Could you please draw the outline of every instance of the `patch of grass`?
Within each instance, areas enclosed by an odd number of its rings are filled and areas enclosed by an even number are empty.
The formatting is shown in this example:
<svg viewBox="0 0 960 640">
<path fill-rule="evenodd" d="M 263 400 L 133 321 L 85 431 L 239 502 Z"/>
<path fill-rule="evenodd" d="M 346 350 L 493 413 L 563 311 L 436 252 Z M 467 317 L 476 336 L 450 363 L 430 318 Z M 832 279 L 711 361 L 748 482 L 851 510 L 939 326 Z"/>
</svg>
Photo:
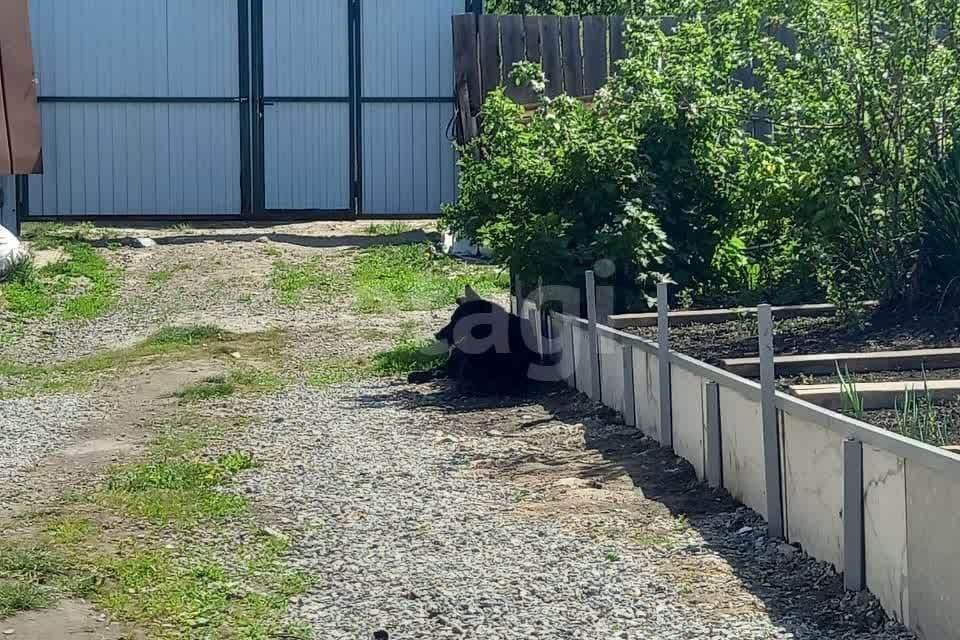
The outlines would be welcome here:
<svg viewBox="0 0 960 640">
<path fill-rule="evenodd" d="M 181 346 L 192 346 L 213 341 L 223 341 L 226 335 L 223 329 L 208 325 L 196 325 L 192 326 L 164 327 L 146 341 L 145 345 L 158 347 Z"/>
<path fill-rule="evenodd" d="M 191 267 L 185 263 L 180 263 L 171 268 L 156 270 L 149 275 L 147 279 L 148 283 L 156 287 L 159 287 L 166 284 L 171 281 L 178 272 L 188 271 Z"/>
<path fill-rule="evenodd" d="M 274 290 L 276 300 L 279 304 L 287 306 L 294 306 L 318 299 L 322 297 L 327 298 L 339 291 L 341 287 L 340 277 L 329 272 L 321 259 L 317 258 L 303 263 L 294 263 L 282 260 L 274 261 L 271 277 L 271 285 Z"/>
<path fill-rule="evenodd" d="M 344 383 L 362 379 L 369 375 L 368 370 L 369 364 L 366 360 L 357 358 L 329 358 L 320 361 L 314 366 L 312 371 L 308 376 L 308 383 L 315 388 L 322 389 L 332 385 Z"/>
<path fill-rule="evenodd" d="M 0 286 L 0 296 L 6 309 L 18 317 L 27 318 L 44 317 L 59 309 L 62 317 L 69 320 L 98 318 L 116 307 L 119 284 L 119 271 L 114 268 L 89 244 L 71 243 L 62 247 L 70 259 L 37 269 L 30 266 L 21 266 L 17 272 Z"/>
<path fill-rule="evenodd" d="M 234 474 L 247 470 L 255 468 L 256 464 L 252 454 L 244 451 L 234 451 L 222 455 L 218 461 L 219 466 L 229 473 Z"/>
<path fill-rule="evenodd" d="M 30 396 L 85 389 L 94 382 L 96 374 L 122 371 L 137 365 L 173 357 L 215 357 L 238 352 L 261 359 L 276 359 L 283 342 L 283 332 L 273 331 L 248 334 L 233 334 L 218 328 L 207 326 L 165 327 L 140 344 L 49 366 L 38 366 L 0 360 L 0 377 L 14 378 L 14 384 L 0 391 L 0 398 Z M 279 382 L 273 374 L 244 372 L 234 382 L 251 389 L 278 388 Z"/>
<path fill-rule="evenodd" d="M 370 224 L 365 230 L 368 235 L 377 236 L 386 236 L 399 235 L 415 231 L 414 227 L 406 223 L 394 221 L 395 222 L 379 223 Z"/>
<path fill-rule="evenodd" d="M 282 385 L 280 379 L 273 373 L 257 369 L 243 369 L 234 371 L 226 375 L 212 376 L 197 384 L 186 387 L 174 395 L 179 399 L 186 402 L 196 402 L 218 398 L 226 397 L 239 393 L 266 393 L 278 390 Z"/>
<path fill-rule="evenodd" d="M 356 308 L 363 313 L 381 314 L 399 311 L 433 310 L 452 305 L 468 283 L 481 295 L 508 290 L 508 275 L 489 267 L 465 263 L 444 255 L 436 255 L 428 244 L 411 245 L 375 247 L 362 252 L 355 265 L 352 278 L 357 299 Z"/>
<path fill-rule="evenodd" d="M 50 596 L 46 590 L 34 583 L 21 581 L 0 579 L 0 620 L 19 612 L 41 609 L 50 605 Z"/>
<path fill-rule="evenodd" d="M 79 242 L 87 242 L 111 237 L 109 230 L 99 229 L 93 224 L 89 222 L 81 222 L 72 224 L 56 223 L 24 223 L 21 232 L 21 237 L 25 242 L 29 242 L 32 248 L 38 250 L 43 250 L 61 247 Z"/>
<path fill-rule="evenodd" d="M 78 544 L 88 539 L 94 531 L 94 525 L 86 518 L 70 516 L 65 516 L 50 522 L 45 531 L 54 542 L 65 545 L 73 545 Z"/>
<path fill-rule="evenodd" d="M 204 448 L 212 438 L 222 436 L 226 431 L 226 426 L 219 421 L 188 413 L 178 412 L 172 420 L 160 422 L 155 429 L 159 434 L 152 444 L 152 451 L 155 458 L 162 459 L 168 459 L 181 457 L 198 452 Z M 233 419 L 232 427 L 239 427 L 246 423 L 246 419 Z"/>
<path fill-rule="evenodd" d="M 403 375 L 413 371 L 429 369 L 442 365 L 446 361 L 447 351 L 444 346 L 434 342 L 406 339 L 392 349 L 378 353 L 373 357 L 370 369 L 376 375 L 380 376 Z"/>
<path fill-rule="evenodd" d="M 184 638 L 198 640 L 215 637 L 260 640 L 277 637 L 309 638 L 304 627 L 290 626 L 284 623 L 290 598 L 304 593 L 311 585 L 308 577 L 283 567 L 277 555 L 264 542 L 258 542 L 246 561 L 229 568 L 225 563 L 206 559 L 181 560 L 168 551 L 146 550 L 104 566 L 113 586 L 97 600 L 118 619 L 150 627 L 157 638 Z"/>
<path fill-rule="evenodd" d="M 217 489 L 236 473 L 253 466 L 253 457 L 245 454 L 223 457 L 217 464 L 192 460 L 177 459 L 153 461 L 117 467 L 108 480 L 106 488 L 99 496 L 101 503 L 134 516 L 165 524 L 175 523 L 182 526 L 190 526 L 200 521 L 223 518 L 245 512 L 248 507 L 247 501 L 241 497 L 222 492 Z"/>
<path fill-rule="evenodd" d="M 0 574 L 12 579 L 40 581 L 44 582 L 63 573 L 63 563 L 54 555 L 36 546 L 20 547 L 11 545 L 5 542 L 0 542 Z"/>
<path fill-rule="evenodd" d="M 406 338 L 393 348 L 376 353 L 371 358 L 357 357 L 344 357 L 321 360 L 313 368 L 308 377 L 308 383 L 315 388 L 323 389 L 329 386 L 368 378 L 404 375 L 413 371 L 433 368 L 442 364 L 446 359 L 446 350 L 442 350 L 433 342 Z"/>
</svg>

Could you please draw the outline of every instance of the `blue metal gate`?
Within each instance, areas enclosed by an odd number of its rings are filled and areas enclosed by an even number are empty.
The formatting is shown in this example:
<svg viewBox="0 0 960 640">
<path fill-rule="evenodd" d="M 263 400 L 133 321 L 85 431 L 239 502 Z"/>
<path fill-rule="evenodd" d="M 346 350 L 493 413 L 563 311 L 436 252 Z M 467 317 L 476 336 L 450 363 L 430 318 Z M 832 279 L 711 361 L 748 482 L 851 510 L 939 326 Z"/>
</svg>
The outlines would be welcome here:
<svg viewBox="0 0 960 640">
<path fill-rule="evenodd" d="M 30 0 L 30 11 L 43 131 L 45 173 L 29 179 L 29 214 L 36 216 L 66 216 L 183 214 L 228 215 L 244 211 L 241 115 L 244 107 L 242 49 L 238 36 L 244 27 L 243 2 L 234 0 L 98 0 Z"/>
<path fill-rule="evenodd" d="M 31 177 L 19 191 L 28 215 L 34 218 L 249 216 L 296 214 L 316 218 L 367 215 L 432 215 L 456 195 L 455 154 L 445 134 L 453 113 L 453 57 L 450 30 L 451 15 L 464 11 L 464 0 L 49 0 L 29 0 L 44 138 L 45 175 Z"/>
</svg>

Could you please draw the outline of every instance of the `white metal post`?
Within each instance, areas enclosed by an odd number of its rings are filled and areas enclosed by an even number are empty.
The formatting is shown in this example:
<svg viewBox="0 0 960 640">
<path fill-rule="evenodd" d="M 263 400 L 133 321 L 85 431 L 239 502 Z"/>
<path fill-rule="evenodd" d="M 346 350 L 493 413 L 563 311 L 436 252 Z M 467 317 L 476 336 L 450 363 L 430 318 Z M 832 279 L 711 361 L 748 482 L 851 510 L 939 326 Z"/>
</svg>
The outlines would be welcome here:
<svg viewBox="0 0 960 640">
<path fill-rule="evenodd" d="M 595 276 L 593 271 L 586 271 L 585 275 L 587 300 L 589 364 L 590 378 L 590 389 L 588 393 L 589 397 L 595 400 L 601 400 L 599 361 L 599 348 L 597 324 L 597 308 Z"/>
<path fill-rule="evenodd" d="M 668 283 L 658 283 L 657 288 L 658 337 L 658 356 L 660 415 L 660 443 L 662 447 L 673 449 L 672 409 L 672 396 L 669 351 L 669 314 Z"/>
<path fill-rule="evenodd" d="M 769 535 L 774 538 L 784 538 L 785 533 L 784 528 L 780 455 L 780 437 L 777 411 L 775 402 L 776 386 L 774 361 L 773 326 L 772 307 L 766 304 L 758 306 L 758 324 L 761 385 L 761 406 L 765 480 L 767 497 L 767 517 L 769 525 Z"/>
</svg>

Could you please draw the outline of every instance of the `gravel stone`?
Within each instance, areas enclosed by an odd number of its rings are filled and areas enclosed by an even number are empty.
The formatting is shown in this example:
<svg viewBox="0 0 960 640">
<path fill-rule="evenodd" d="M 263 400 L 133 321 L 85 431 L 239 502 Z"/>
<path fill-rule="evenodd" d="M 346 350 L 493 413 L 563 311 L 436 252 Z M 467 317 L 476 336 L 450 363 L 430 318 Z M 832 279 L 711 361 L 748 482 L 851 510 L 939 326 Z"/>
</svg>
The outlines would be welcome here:
<svg viewBox="0 0 960 640">
<path fill-rule="evenodd" d="M 85 399 L 75 396 L 62 395 L 39 398 L 25 398 L 4 400 L 0 401 L 0 490 L 15 487 L 20 483 L 30 469 L 39 463 L 49 454 L 67 443 L 78 430 L 78 426 L 101 414 Z"/>
<path fill-rule="evenodd" d="M 525 518 L 516 505 L 524 497 L 518 486 L 489 480 L 470 465 L 470 457 L 479 446 L 491 451 L 520 444 L 509 438 L 437 437 L 457 429 L 458 415 L 390 401 L 396 390 L 384 384 L 348 385 L 323 392 L 301 388 L 277 396 L 244 401 L 242 412 L 266 418 L 244 436 L 241 446 L 256 447 L 262 467 L 244 478 L 241 492 L 253 496 L 269 513 L 279 513 L 294 534 L 290 562 L 315 577 L 316 587 L 293 608 L 292 617 L 313 627 L 317 638 L 340 640 L 375 637 L 512 639 L 535 638 L 598 640 L 625 638 L 661 640 L 700 639 L 896 639 L 913 637 L 895 625 L 882 626 L 882 614 L 869 626 L 856 620 L 820 625 L 811 619 L 811 608 L 781 610 L 805 592 L 820 599 L 825 588 L 836 601 L 823 604 L 856 613 L 877 608 L 875 600 L 830 591 L 839 578 L 831 568 L 794 556 L 789 563 L 775 557 L 750 589 L 724 578 L 715 591 L 741 591 L 746 606 L 735 611 L 711 605 L 709 597 L 699 606 L 690 605 L 689 586 L 675 571 L 685 563 L 698 565 L 705 591 L 710 589 L 711 567 L 737 563 L 759 565 L 753 537 L 742 533 L 746 527 L 762 528 L 760 518 L 744 508 L 701 518 L 680 548 L 632 547 L 624 540 L 597 540 L 549 518 Z M 610 424 L 609 434 L 625 428 Z"/>
</svg>

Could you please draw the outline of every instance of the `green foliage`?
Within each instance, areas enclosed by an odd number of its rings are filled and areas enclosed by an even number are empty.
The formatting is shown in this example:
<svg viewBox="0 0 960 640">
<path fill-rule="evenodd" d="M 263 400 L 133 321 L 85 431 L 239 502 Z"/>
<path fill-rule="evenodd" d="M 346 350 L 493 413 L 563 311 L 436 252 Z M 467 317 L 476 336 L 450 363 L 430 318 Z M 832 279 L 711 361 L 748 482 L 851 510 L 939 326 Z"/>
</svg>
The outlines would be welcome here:
<svg viewBox="0 0 960 640">
<path fill-rule="evenodd" d="M 865 416 L 864 401 L 863 397 L 858 390 L 856 380 L 850 375 L 849 370 L 845 368 L 845 373 L 841 373 L 838 362 L 836 364 L 836 369 L 841 389 L 842 411 L 854 417 L 859 420 L 863 420 Z"/>
<path fill-rule="evenodd" d="M 380 223 L 371 224 L 364 230 L 368 235 L 375 236 L 389 236 L 406 234 L 415 231 L 414 227 L 406 223 L 396 222 Z"/>
<path fill-rule="evenodd" d="M 942 447 L 950 444 L 947 431 L 939 419 L 929 387 L 925 370 L 923 376 L 923 396 L 919 395 L 915 389 L 909 388 L 905 390 L 902 403 L 895 403 L 896 419 L 896 425 L 895 430 L 902 435 L 916 439 L 933 445 Z"/>
<path fill-rule="evenodd" d="M 342 282 L 337 274 L 330 273 L 323 260 L 317 258 L 303 263 L 297 264 L 282 260 L 278 260 L 274 263 L 271 278 L 271 283 L 276 295 L 276 299 L 279 304 L 286 306 L 296 306 L 303 303 L 327 299 L 340 291 Z"/>
<path fill-rule="evenodd" d="M 352 277 L 356 298 L 356 307 L 360 312 L 373 314 L 397 311 L 434 310 L 452 305 L 468 283 L 482 294 L 506 290 L 509 284 L 504 274 L 492 268 L 461 262 L 445 255 L 437 255 L 428 244 L 373 247 L 361 253 L 356 262 Z"/>
<path fill-rule="evenodd" d="M 329 358 L 316 363 L 308 378 L 308 383 L 315 388 L 323 389 L 331 385 L 371 378 L 403 375 L 413 371 L 430 369 L 445 363 L 447 355 L 446 349 L 431 341 L 420 340 L 405 336 L 400 342 L 390 349 L 376 353 L 371 358 L 361 357 L 349 357 Z"/>
<path fill-rule="evenodd" d="M 655 214 L 640 197 L 645 177 L 636 145 L 640 134 L 629 118 L 615 118 L 571 98 L 543 99 L 539 108 L 528 117 L 500 90 L 487 97 L 482 113 L 483 133 L 462 151 L 460 193 L 457 203 L 444 211 L 444 224 L 461 235 L 478 239 L 527 283 L 542 276 L 547 284 L 580 286 L 583 271 L 602 259 L 613 261 L 618 287 L 639 296 L 650 291 L 650 286 L 663 277 L 660 272 L 668 245 Z M 527 66 L 519 66 L 516 76 L 530 78 L 532 74 Z"/>
<path fill-rule="evenodd" d="M 951 145 L 957 122 L 955 106 L 960 95 L 960 61 L 955 38 L 960 21 L 956 0 L 935 3 L 861 0 L 796 1 L 784 3 L 787 24 L 798 37 L 795 56 L 785 49 L 760 61 L 758 73 L 767 83 L 762 97 L 777 125 L 774 148 L 789 169 L 794 195 L 796 224 L 811 231 L 810 240 L 820 248 L 821 279 L 834 299 L 842 303 L 873 296 L 893 305 L 914 302 L 924 178 Z"/>
<path fill-rule="evenodd" d="M 22 318 L 39 318 L 47 316 L 58 309 L 63 317 L 68 320 L 93 319 L 104 315 L 116 307 L 119 284 L 119 274 L 90 244 L 74 242 L 63 245 L 63 249 L 67 256 L 66 260 L 35 269 L 28 263 L 21 264 L 6 281 L 0 285 L 0 302 L 10 313 Z"/>
<path fill-rule="evenodd" d="M 510 14 L 545 15 L 606 15 L 617 14 L 621 15 L 635 10 L 645 3 L 637 0 L 487 0 L 485 9 L 491 13 Z"/>
<path fill-rule="evenodd" d="M 282 383 L 278 377 L 271 372 L 258 369 L 242 369 L 233 371 L 228 374 L 209 377 L 198 383 L 186 387 L 175 394 L 178 399 L 185 402 L 197 402 L 230 396 L 239 393 L 266 393 L 275 391 L 281 387 Z"/>
<path fill-rule="evenodd" d="M 960 146 L 956 146 L 944 161 L 931 170 L 925 186 L 925 198 L 920 214 L 920 232 L 919 269 L 914 296 L 921 301 L 936 307 L 938 311 L 946 308 L 957 310 L 960 306 Z"/>
<path fill-rule="evenodd" d="M 244 512 L 247 508 L 247 501 L 241 497 L 222 492 L 218 488 L 235 473 L 254 467 L 254 459 L 248 453 L 232 452 L 221 457 L 216 464 L 179 458 L 158 460 L 119 467 L 114 470 L 99 498 L 102 503 L 131 515 L 162 523 L 174 523 L 181 526 L 189 526 L 204 520 L 223 518 Z"/>
<path fill-rule="evenodd" d="M 389 350 L 377 354 L 372 358 L 371 371 L 375 374 L 380 376 L 401 375 L 414 371 L 430 369 L 442 365 L 447 359 L 447 348 L 432 342 L 408 339 Z"/>
</svg>

